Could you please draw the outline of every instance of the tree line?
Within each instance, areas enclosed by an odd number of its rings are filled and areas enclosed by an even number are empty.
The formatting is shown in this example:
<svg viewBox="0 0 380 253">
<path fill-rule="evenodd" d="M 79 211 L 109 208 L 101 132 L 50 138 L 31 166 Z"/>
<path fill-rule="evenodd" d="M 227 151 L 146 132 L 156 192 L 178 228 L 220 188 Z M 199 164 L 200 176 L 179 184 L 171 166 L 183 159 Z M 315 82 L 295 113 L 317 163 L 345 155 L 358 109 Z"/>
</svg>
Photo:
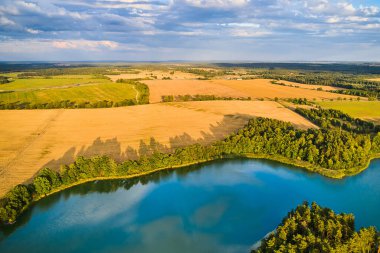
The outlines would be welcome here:
<svg viewBox="0 0 380 253">
<path fill-rule="evenodd" d="M 0 84 L 5 84 L 10 82 L 9 78 L 5 76 L 0 76 Z"/>
<path fill-rule="evenodd" d="M 350 174 L 354 167 L 358 170 L 367 165 L 368 160 L 372 155 L 380 153 L 380 132 L 373 136 L 335 129 L 316 129 L 300 130 L 296 129 L 289 123 L 267 118 L 257 118 L 252 120 L 242 129 L 223 140 L 207 146 L 197 144 L 177 149 L 171 153 L 155 152 L 149 156 L 143 156 L 138 160 L 127 160 L 121 163 L 117 163 L 110 158 L 104 156 L 88 158 L 78 157 L 74 163 L 61 166 L 60 172 L 46 168 L 42 169 L 29 185 L 19 185 L 13 188 L 0 202 L 0 223 L 13 223 L 17 216 L 21 213 L 34 201 L 54 191 L 88 179 L 131 176 L 154 171 L 160 169 L 179 167 L 201 162 L 224 158 L 245 156 L 251 154 L 257 157 L 264 156 L 269 159 L 279 158 L 289 163 L 298 164 L 302 162 L 306 168 L 331 176 Z"/>
<path fill-rule="evenodd" d="M 380 237 L 375 227 L 362 228 L 358 231 L 355 230 L 354 221 L 354 216 L 351 214 L 337 214 L 332 210 L 328 208 L 323 208 L 313 202 L 310 206 L 306 201 L 295 209 L 291 211 L 274 232 L 262 240 L 261 244 L 257 249 L 253 249 L 250 253 L 301 252 L 319 252 L 346 253 L 351 252 L 376 253 L 379 249 Z"/>
<path fill-rule="evenodd" d="M 186 94 L 188 95 L 176 95 L 178 96 L 170 95 L 165 95 L 161 96 L 161 101 L 164 102 L 177 102 L 196 101 L 203 101 L 222 100 L 234 100 L 247 101 L 251 100 L 251 97 L 238 97 L 240 98 L 232 97 L 221 97 L 213 95 L 201 95 L 203 94 L 190 95 Z"/>
<path fill-rule="evenodd" d="M 286 71 L 268 70 L 262 70 L 264 71 L 255 72 L 255 76 L 263 78 L 268 79 L 280 80 L 284 80 L 293 82 L 313 85 L 317 85 L 332 86 L 340 88 L 344 88 L 344 90 L 340 90 L 330 91 L 330 92 L 349 95 L 367 97 L 371 100 L 375 100 L 380 98 L 380 82 L 368 80 L 368 76 L 360 76 L 352 74 L 336 72 L 291 72 L 290 70 Z"/>
<path fill-rule="evenodd" d="M 295 111 L 304 117 L 323 128 L 329 129 L 338 128 L 345 129 L 343 130 L 359 133 L 376 133 L 380 131 L 380 125 L 375 125 L 374 123 L 362 120 L 358 118 L 353 118 L 347 114 L 342 112 L 338 110 L 330 109 L 311 109 L 297 108 Z"/>
<path fill-rule="evenodd" d="M 360 63 L 217 63 L 213 65 L 221 67 L 234 68 L 238 67 L 243 68 L 259 69 L 280 70 L 303 71 L 312 71 L 317 73 L 322 72 L 341 72 L 351 74 L 380 74 L 380 64 Z"/>
<path fill-rule="evenodd" d="M 122 74 L 124 70 L 128 70 L 128 68 L 117 67 L 118 71 L 109 66 L 99 67 L 101 66 L 90 66 L 64 67 L 60 67 L 52 66 L 51 68 L 47 68 L 28 70 L 22 72 L 17 75 L 18 78 L 22 78 L 47 77 L 63 75 L 96 75 L 98 79 L 100 77 L 104 77 L 104 75 L 115 75 Z"/>
</svg>

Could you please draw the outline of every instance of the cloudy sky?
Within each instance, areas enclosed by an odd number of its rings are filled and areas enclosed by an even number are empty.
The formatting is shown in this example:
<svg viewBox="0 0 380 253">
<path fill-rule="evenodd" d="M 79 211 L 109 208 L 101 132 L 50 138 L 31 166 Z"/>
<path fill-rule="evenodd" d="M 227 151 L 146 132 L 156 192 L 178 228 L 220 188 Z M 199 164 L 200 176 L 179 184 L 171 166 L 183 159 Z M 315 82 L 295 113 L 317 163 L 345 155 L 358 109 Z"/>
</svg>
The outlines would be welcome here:
<svg viewBox="0 0 380 253">
<path fill-rule="evenodd" d="M 380 61 L 380 0 L 217 0 L 46 0 L 0 0 L 0 60 L 121 60 L 126 61 L 161 60 L 228 61 Z"/>
</svg>

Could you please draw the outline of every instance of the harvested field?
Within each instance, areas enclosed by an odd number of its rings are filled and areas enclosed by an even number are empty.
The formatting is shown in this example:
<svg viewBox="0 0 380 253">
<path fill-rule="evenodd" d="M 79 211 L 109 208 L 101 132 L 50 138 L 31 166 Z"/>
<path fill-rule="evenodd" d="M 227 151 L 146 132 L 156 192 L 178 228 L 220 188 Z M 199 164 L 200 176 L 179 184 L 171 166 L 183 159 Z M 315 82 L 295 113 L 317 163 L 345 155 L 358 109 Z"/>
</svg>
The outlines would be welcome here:
<svg viewBox="0 0 380 253">
<path fill-rule="evenodd" d="M 148 80 L 143 82 L 149 86 L 150 94 L 150 103 L 156 103 L 161 102 L 161 97 L 164 95 L 195 95 L 199 94 L 204 95 L 214 95 L 222 97 L 236 97 L 234 98 L 242 97 L 246 97 L 246 94 L 229 87 L 219 85 L 219 84 L 208 81 L 196 80 Z"/>
<path fill-rule="evenodd" d="M 288 86 L 292 86 L 296 87 L 297 86 L 300 88 L 314 90 L 319 89 L 319 88 L 323 90 L 324 91 L 328 91 L 345 90 L 342 88 L 330 86 L 318 85 L 303 84 L 287 81 L 280 80 L 279 83 L 283 83 Z"/>
<path fill-rule="evenodd" d="M 326 99 L 348 98 L 355 98 L 357 97 L 346 95 L 336 94 L 329 92 L 298 88 L 278 85 L 272 84 L 270 79 L 256 79 L 252 80 L 214 80 L 210 82 L 229 87 L 246 94 L 246 96 L 249 96 L 253 98 L 267 98 L 272 99 L 276 97 L 281 98 L 300 98 L 315 99 L 319 100 Z"/>
<path fill-rule="evenodd" d="M 322 100 L 323 99 L 331 99 L 344 98 L 348 99 L 357 97 L 347 95 L 335 94 L 330 92 L 320 91 L 309 89 L 284 86 L 272 84 L 270 79 L 254 79 L 252 80 L 151 80 L 143 81 L 150 87 L 150 102 L 153 103 L 160 102 L 163 95 L 197 95 L 214 95 L 224 97 L 250 97 L 254 99 L 274 99 L 275 97 L 282 98 L 302 98 Z"/>
<path fill-rule="evenodd" d="M 175 71 L 147 70 L 142 70 L 138 69 L 135 73 L 128 73 L 116 75 L 108 75 L 108 76 L 111 80 L 115 82 L 119 79 L 154 79 L 161 80 L 166 77 L 166 78 L 170 78 L 174 80 L 197 79 L 200 76 L 191 73 L 187 73 L 179 71 Z"/>
<path fill-rule="evenodd" d="M 365 80 L 373 81 L 380 82 L 380 78 L 369 78 L 371 79 L 367 79 Z"/>
<path fill-rule="evenodd" d="M 71 163 L 77 155 L 90 156 L 101 154 L 106 154 L 118 160 L 137 158 L 138 154 L 148 154 L 154 150 L 168 151 L 172 148 L 188 145 L 194 143 L 209 143 L 222 138 L 240 128 L 244 126 L 249 118 L 255 116 L 264 116 L 292 122 L 300 128 L 315 127 L 310 122 L 293 112 L 274 102 L 268 101 L 206 101 L 204 102 L 170 103 L 104 109 L 48 110 L 0 111 L 2 122 L 0 126 L 0 196 L 17 184 L 27 181 L 42 167 L 58 168 L 62 164 Z"/>
</svg>

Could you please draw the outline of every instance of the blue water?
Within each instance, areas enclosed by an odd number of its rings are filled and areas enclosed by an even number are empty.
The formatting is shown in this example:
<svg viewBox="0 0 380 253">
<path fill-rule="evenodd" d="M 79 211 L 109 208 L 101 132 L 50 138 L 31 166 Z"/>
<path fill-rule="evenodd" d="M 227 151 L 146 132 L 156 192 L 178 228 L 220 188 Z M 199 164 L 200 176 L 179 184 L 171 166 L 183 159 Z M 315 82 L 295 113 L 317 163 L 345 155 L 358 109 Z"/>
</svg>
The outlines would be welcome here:
<svg viewBox="0 0 380 253">
<path fill-rule="evenodd" d="M 250 160 L 225 160 L 194 167 L 159 173 L 140 179 L 93 182 L 75 187 L 41 200 L 22 216 L 15 225 L 3 229 L 0 236 L 0 252 L 160 252 L 249 252 L 250 247 L 278 225 L 287 212 L 305 200 L 329 207 L 338 212 L 355 213 L 357 228 L 373 225 L 380 229 L 380 160 L 374 160 L 368 169 L 359 175 L 340 180 L 334 180 L 283 164 L 261 160 Z"/>
</svg>

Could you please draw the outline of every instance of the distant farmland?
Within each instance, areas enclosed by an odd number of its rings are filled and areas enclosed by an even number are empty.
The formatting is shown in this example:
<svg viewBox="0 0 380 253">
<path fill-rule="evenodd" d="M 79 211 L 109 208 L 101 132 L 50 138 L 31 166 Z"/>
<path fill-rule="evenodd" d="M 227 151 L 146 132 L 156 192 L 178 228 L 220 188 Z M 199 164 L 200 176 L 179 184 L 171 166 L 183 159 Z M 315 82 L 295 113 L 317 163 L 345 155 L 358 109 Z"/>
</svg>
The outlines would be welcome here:
<svg viewBox="0 0 380 253">
<path fill-rule="evenodd" d="M 373 121 L 379 124 L 380 124 L 380 101 L 336 101 L 330 102 L 324 101 L 326 102 L 319 102 L 319 106 L 320 105 L 325 108 L 340 110 L 352 116 L 352 117 L 356 117 L 365 119 Z"/>
<path fill-rule="evenodd" d="M 0 102 L 6 103 L 23 102 L 28 102 L 34 104 L 40 104 L 52 102 L 56 102 L 68 100 L 78 102 L 95 102 L 105 100 L 117 102 L 127 99 L 132 99 L 136 97 L 136 92 L 132 86 L 132 85 L 124 83 L 114 83 L 107 79 L 95 78 L 91 76 L 82 75 L 84 76 L 61 76 L 49 78 L 39 78 L 17 79 L 11 83 L 0 85 L 0 90 L 5 91 L 6 92 L 0 92 Z"/>
<path fill-rule="evenodd" d="M 12 187 L 29 179 L 40 169 L 45 166 L 58 169 L 60 165 L 72 162 L 77 155 L 91 156 L 105 154 L 119 160 L 135 158 L 140 154 L 148 154 L 155 150 L 165 151 L 195 143 L 206 144 L 222 138 L 244 126 L 250 117 L 259 116 L 268 117 L 291 122 L 299 128 L 316 127 L 304 118 L 279 104 L 271 101 L 207 101 L 203 102 L 169 103 L 102 109 L 82 109 L 74 110 L 62 109 L 40 110 L 10 110 L 0 111 L 1 124 L 0 129 L 0 196 Z"/>
<path fill-rule="evenodd" d="M 251 80 L 152 80 L 142 81 L 150 87 L 151 101 L 153 103 L 161 101 L 161 96 L 166 95 L 214 95 L 224 97 L 250 97 L 253 99 L 264 99 L 285 98 L 306 98 L 310 100 L 314 99 L 319 100 L 325 100 L 342 98 L 351 99 L 356 99 L 357 97 L 316 90 L 319 86 L 308 85 L 286 82 L 287 85 L 293 84 L 295 86 L 300 86 L 299 88 L 274 84 L 273 85 L 269 79 L 255 79 Z M 332 87 L 326 87 L 328 88 L 332 89 Z"/>
<path fill-rule="evenodd" d="M 308 88 L 299 87 L 300 88 L 279 85 L 271 83 L 271 80 L 267 79 L 254 79 L 252 80 L 216 80 L 211 82 L 232 88 L 254 98 L 268 98 L 272 99 L 276 97 L 279 98 L 302 98 L 322 100 L 323 99 L 329 99 L 346 98 L 346 99 L 353 98 L 357 98 L 352 96 L 344 95 L 323 91 L 313 90 L 310 89 L 311 85 L 307 85 Z M 296 83 L 292 83 L 296 86 L 300 86 Z"/>
<path fill-rule="evenodd" d="M 200 95 L 198 94 L 207 95 L 213 95 L 221 97 L 232 97 L 236 98 L 241 97 L 246 97 L 246 94 L 232 88 L 220 85 L 216 83 L 208 81 L 196 80 L 147 80 L 143 83 L 147 84 L 150 90 L 150 103 L 154 103 L 161 102 L 161 97 L 165 95 L 171 95 L 175 96 L 180 95 Z"/>
</svg>

